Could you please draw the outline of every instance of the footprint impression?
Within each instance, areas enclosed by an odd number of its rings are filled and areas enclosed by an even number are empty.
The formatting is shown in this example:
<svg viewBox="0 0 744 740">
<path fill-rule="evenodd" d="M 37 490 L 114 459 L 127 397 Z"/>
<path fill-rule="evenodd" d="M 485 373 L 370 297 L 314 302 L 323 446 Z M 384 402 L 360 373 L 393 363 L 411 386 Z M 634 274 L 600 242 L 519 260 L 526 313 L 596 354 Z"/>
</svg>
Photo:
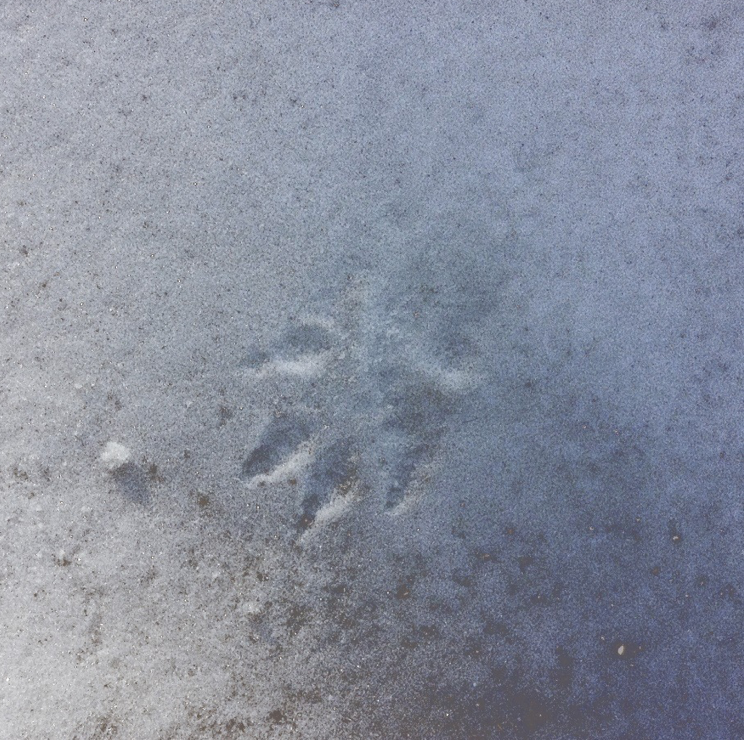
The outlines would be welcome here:
<svg viewBox="0 0 744 740">
<path fill-rule="evenodd" d="M 241 478 L 250 486 L 283 480 L 298 484 L 296 531 L 299 536 L 340 517 L 362 496 L 374 496 L 380 511 L 399 514 L 423 493 L 450 417 L 464 397 L 477 386 L 477 376 L 440 353 L 428 354 L 424 335 L 406 320 L 398 321 L 388 313 L 383 321 L 361 287 L 346 299 L 340 323 L 313 315 L 291 321 L 277 341 L 268 347 L 250 347 L 241 364 L 247 373 L 276 391 L 278 401 L 255 446 L 242 461 Z M 448 339 L 450 349 L 459 345 L 456 336 Z"/>
</svg>

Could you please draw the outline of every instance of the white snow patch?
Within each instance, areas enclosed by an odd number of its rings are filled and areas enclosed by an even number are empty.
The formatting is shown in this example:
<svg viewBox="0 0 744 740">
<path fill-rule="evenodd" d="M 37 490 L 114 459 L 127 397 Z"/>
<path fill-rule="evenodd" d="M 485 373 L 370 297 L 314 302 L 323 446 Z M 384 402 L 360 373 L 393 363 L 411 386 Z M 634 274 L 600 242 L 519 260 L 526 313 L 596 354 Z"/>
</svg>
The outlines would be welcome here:
<svg viewBox="0 0 744 740">
<path fill-rule="evenodd" d="M 131 459 L 131 452 L 128 448 L 121 444 L 113 441 L 109 441 L 101 454 L 100 459 L 104 464 L 108 470 L 113 472 L 128 463 Z"/>
</svg>

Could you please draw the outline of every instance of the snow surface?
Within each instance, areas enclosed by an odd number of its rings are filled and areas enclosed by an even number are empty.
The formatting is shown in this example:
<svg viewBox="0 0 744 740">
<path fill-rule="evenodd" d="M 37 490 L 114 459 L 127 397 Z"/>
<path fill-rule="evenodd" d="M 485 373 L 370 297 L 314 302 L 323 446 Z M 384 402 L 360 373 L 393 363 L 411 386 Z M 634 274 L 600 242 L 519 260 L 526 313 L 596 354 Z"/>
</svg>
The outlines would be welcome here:
<svg viewBox="0 0 744 740">
<path fill-rule="evenodd" d="M 0 6 L 0 183 L 0 349 L 0 740 L 260 738 L 522 738 L 616 740 L 744 737 L 744 392 L 742 379 L 744 310 L 744 7 L 733 1 L 383 0 L 99 0 L 9 0 Z"/>
</svg>

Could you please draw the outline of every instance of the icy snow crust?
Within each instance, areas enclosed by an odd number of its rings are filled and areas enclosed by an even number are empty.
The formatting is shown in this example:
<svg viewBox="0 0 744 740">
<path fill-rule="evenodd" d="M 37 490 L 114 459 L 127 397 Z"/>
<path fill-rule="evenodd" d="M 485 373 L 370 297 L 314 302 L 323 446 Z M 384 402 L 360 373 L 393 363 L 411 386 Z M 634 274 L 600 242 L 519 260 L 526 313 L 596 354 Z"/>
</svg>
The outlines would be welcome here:
<svg viewBox="0 0 744 740">
<path fill-rule="evenodd" d="M 743 357 L 742 80 L 744 15 L 736 3 L 430 2 L 57 2 L 9 2 L 0 8 L 0 173 L 2 177 L 0 448 L 0 739 L 517 738 L 521 739 L 744 738 L 742 621 Z"/>
</svg>

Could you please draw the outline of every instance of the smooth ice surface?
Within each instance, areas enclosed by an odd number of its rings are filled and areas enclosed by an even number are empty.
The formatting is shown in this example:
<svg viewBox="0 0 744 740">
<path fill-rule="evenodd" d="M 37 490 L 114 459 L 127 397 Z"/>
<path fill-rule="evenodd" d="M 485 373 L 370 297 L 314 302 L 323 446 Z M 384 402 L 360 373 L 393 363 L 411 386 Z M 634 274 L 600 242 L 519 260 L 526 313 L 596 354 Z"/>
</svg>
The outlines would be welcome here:
<svg viewBox="0 0 744 740">
<path fill-rule="evenodd" d="M 2 187 L 0 262 L 0 740 L 166 740 L 207 738 L 673 740 L 744 738 L 744 393 L 742 382 L 744 307 L 744 10 L 739 2 L 484 0 L 55 1 L 8 0 L 0 6 L 0 180 Z"/>
</svg>

